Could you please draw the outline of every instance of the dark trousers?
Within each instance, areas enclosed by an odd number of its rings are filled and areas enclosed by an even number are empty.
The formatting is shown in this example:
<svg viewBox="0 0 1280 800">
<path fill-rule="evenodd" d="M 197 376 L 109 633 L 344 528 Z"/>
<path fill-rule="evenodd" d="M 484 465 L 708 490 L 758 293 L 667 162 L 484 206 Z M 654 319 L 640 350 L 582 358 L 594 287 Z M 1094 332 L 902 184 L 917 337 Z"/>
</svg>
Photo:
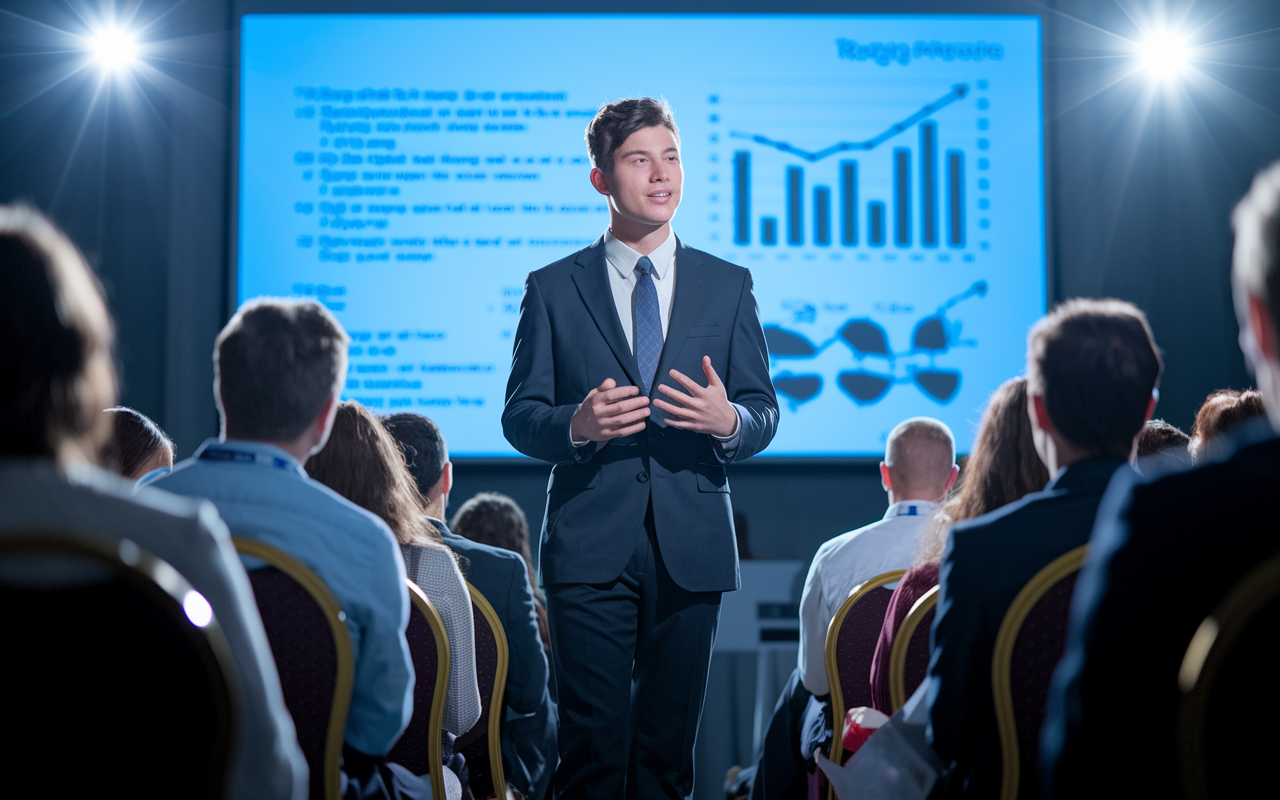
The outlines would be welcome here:
<svg viewBox="0 0 1280 800">
<path fill-rule="evenodd" d="M 607 584 L 563 584 L 547 586 L 548 610 L 559 697 L 560 728 L 558 737 L 560 761 L 553 780 L 553 797 L 610 800 L 690 798 L 694 783 L 693 755 L 720 606 L 720 592 L 689 592 L 676 585 L 665 568 L 654 537 L 651 511 L 646 517 L 646 531 L 621 577 Z"/>
<path fill-rule="evenodd" d="M 825 750 L 829 744 L 830 725 L 825 718 L 829 713 L 820 699 L 813 696 L 803 685 L 801 669 L 796 668 L 780 695 L 764 736 L 759 757 L 751 783 L 750 800 L 793 800 L 808 797 L 808 777 L 813 765 L 813 750 L 820 747 Z"/>
</svg>

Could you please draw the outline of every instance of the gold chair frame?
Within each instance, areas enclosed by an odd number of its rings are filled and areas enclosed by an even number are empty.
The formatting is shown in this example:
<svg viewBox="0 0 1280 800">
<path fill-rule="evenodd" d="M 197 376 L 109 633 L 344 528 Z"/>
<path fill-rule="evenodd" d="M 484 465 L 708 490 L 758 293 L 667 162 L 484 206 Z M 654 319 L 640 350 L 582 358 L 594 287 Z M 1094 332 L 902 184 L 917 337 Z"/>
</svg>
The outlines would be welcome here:
<svg viewBox="0 0 1280 800">
<path fill-rule="evenodd" d="M 503 703 L 505 692 L 505 683 L 509 666 L 509 652 L 504 628 L 491 604 L 469 581 L 467 587 L 473 604 L 489 625 L 494 636 L 497 662 L 492 693 L 488 705 L 487 741 L 489 750 L 490 772 L 496 797 L 506 797 L 506 786 L 501 747 L 501 731 L 504 714 Z"/>
<path fill-rule="evenodd" d="M 836 649 L 840 628 L 848 614 L 854 605 L 876 589 L 901 579 L 907 570 L 895 570 L 872 577 L 852 589 L 849 595 L 839 608 L 829 625 L 825 645 L 825 657 L 831 700 L 833 727 L 833 737 L 829 758 L 834 764 L 840 764 L 843 751 L 842 735 L 844 719 L 846 711 L 843 694 L 838 675 Z M 834 789 L 830 796 L 834 798 Z"/>
<path fill-rule="evenodd" d="M 335 688 L 326 740 L 323 779 L 326 800 L 341 800 L 341 762 L 346 723 L 354 684 L 354 652 L 345 622 L 346 616 L 339 603 L 322 579 L 302 563 L 278 548 L 251 539 L 233 537 L 232 542 L 238 553 L 258 559 L 279 570 L 297 583 L 311 596 L 323 613 L 330 627 L 336 654 Z"/>
<path fill-rule="evenodd" d="M 911 640 L 924 617 L 936 607 L 940 587 L 935 585 L 914 603 L 896 633 L 890 653 L 889 666 L 889 686 L 892 711 L 895 712 L 904 706 L 907 699 L 905 670 L 907 655 Z"/>
<path fill-rule="evenodd" d="M 451 659 L 451 650 L 442 618 L 427 595 L 411 579 L 406 579 L 411 603 L 415 611 L 424 617 L 432 633 L 437 651 L 437 667 L 434 682 L 432 708 L 428 723 L 428 755 L 429 773 L 433 797 L 444 798 L 446 793 L 443 771 L 443 718 L 448 688 Z"/>
<path fill-rule="evenodd" d="M 1020 759 L 1010 673 L 1014 646 L 1024 621 L 1037 602 L 1058 582 L 1081 568 L 1089 546 L 1082 545 L 1058 557 L 1033 576 L 1016 596 L 1005 615 L 995 641 L 992 663 L 992 688 L 1003 762 L 1000 800 L 1017 800 L 1020 781 Z"/>
<path fill-rule="evenodd" d="M 1186 650 L 1179 672 L 1178 681 L 1181 692 L 1177 726 L 1182 783 L 1185 796 L 1191 800 L 1211 797 L 1204 749 L 1210 694 L 1217 681 L 1224 660 L 1256 613 L 1280 593 L 1280 556 L 1275 556 L 1250 572 L 1234 586 L 1227 596 L 1199 626 Z"/>
</svg>

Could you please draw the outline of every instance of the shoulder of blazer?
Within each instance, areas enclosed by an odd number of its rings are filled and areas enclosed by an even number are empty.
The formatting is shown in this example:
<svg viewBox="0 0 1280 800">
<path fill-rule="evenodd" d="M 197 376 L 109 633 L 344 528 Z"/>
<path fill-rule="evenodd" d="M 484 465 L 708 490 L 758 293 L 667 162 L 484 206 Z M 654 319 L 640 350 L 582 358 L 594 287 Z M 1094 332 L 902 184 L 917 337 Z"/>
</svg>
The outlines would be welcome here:
<svg viewBox="0 0 1280 800">
<path fill-rule="evenodd" d="M 554 281 L 567 279 L 580 269 L 603 257 L 603 250 L 604 238 L 602 234 L 597 240 L 587 247 L 575 252 L 530 273 L 540 284 Z"/>
</svg>

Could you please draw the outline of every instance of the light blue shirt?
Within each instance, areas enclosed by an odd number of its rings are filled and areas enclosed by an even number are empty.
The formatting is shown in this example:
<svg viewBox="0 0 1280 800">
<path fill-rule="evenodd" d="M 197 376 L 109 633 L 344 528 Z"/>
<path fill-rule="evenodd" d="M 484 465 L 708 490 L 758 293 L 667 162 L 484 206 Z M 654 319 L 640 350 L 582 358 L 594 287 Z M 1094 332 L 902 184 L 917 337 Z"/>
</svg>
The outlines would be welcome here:
<svg viewBox="0 0 1280 800">
<path fill-rule="evenodd" d="M 409 603 L 405 569 L 398 544 L 384 521 L 307 476 L 299 462 L 284 450 L 264 443 L 209 439 L 188 459 L 175 466 L 172 473 L 155 481 L 153 486 L 173 493 L 207 498 L 214 504 L 233 535 L 256 540 L 283 550 L 313 570 L 333 593 L 345 613 L 355 655 L 355 681 L 344 740 L 355 749 L 375 757 L 388 754 L 412 716 L 414 673 L 404 633 L 408 623 Z M 246 568 L 261 566 L 256 560 L 245 560 Z"/>
</svg>

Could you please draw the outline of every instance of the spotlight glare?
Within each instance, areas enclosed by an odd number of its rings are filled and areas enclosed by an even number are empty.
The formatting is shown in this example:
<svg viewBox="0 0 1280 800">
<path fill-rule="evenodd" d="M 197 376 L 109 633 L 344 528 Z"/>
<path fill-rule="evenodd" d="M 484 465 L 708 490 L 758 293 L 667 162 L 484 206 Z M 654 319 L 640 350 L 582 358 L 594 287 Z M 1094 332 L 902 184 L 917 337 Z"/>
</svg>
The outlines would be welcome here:
<svg viewBox="0 0 1280 800">
<path fill-rule="evenodd" d="M 1138 57 L 1143 67 L 1156 78 L 1167 79 L 1175 77 L 1186 68 L 1188 60 L 1188 50 L 1185 40 L 1175 35 L 1165 32 L 1150 34 L 1145 41 L 1138 46 Z"/>
<path fill-rule="evenodd" d="M 98 30 L 90 41 L 90 49 L 101 67 L 109 72 L 127 68 L 137 60 L 138 46 L 134 37 L 130 32 L 113 27 Z"/>
</svg>

